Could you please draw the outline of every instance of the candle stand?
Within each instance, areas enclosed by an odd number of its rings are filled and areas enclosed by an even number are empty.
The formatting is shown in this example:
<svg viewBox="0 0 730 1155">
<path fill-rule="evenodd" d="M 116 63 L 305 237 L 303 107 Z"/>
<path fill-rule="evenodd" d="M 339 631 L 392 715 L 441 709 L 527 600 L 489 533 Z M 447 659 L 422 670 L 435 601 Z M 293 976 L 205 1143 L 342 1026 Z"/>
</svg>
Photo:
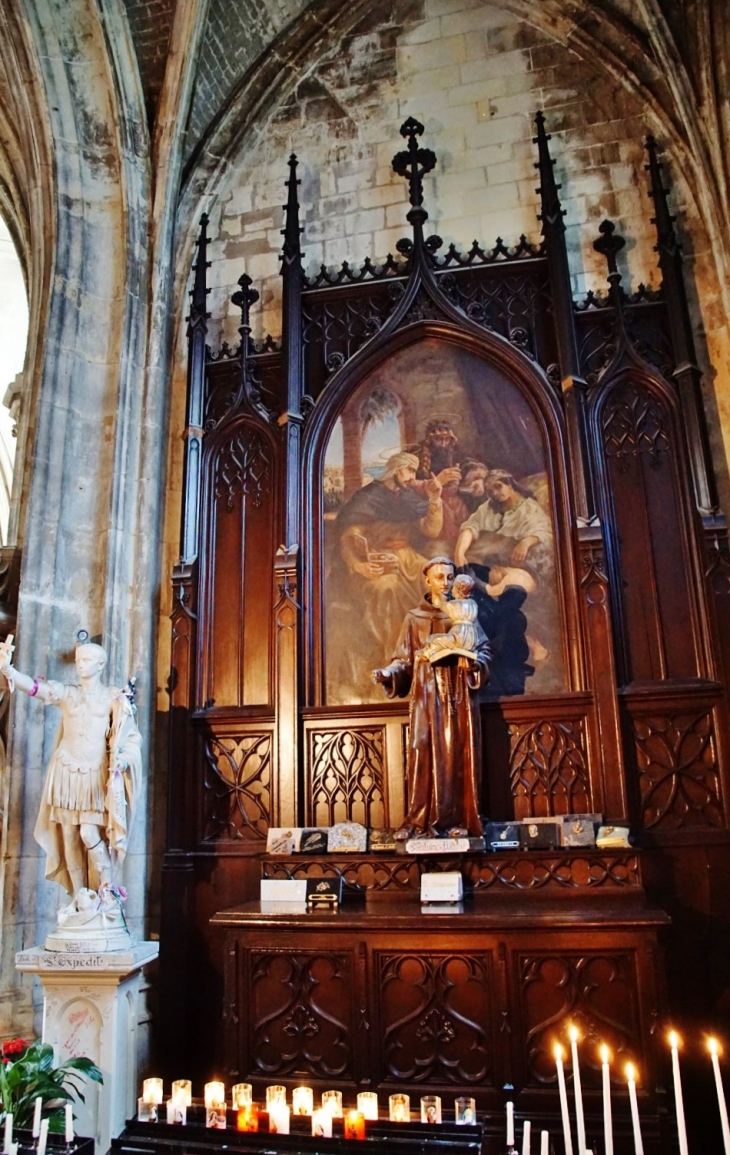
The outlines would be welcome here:
<svg viewBox="0 0 730 1155">
<path fill-rule="evenodd" d="M 190 1121 L 185 1127 L 157 1123 L 153 1124 L 130 1121 L 121 1135 L 111 1142 L 112 1155 L 203 1155 L 216 1155 L 221 1151 L 296 1155 L 353 1155 L 359 1143 L 377 1143 L 379 1152 L 385 1155 L 391 1150 L 407 1155 L 481 1155 L 486 1151 L 484 1125 L 466 1126 L 449 1122 L 433 1125 L 416 1122 L 395 1124 L 383 1119 L 366 1123 L 365 1140 L 344 1139 L 344 1119 L 334 1119 L 332 1138 L 312 1137 L 310 1117 L 291 1116 L 291 1134 L 269 1134 L 267 1112 L 259 1114 L 260 1131 L 242 1133 L 235 1130 L 235 1112 L 228 1111 L 228 1127 L 224 1131 L 205 1127 L 205 1108 L 193 1105 L 188 1114 Z"/>
<path fill-rule="evenodd" d="M 55 1155 L 95 1155 L 95 1139 L 75 1136 L 71 1143 L 67 1143 L 63 1134 L 49 1132 L 47 1138 L 46 1152 Z M 38 1139 L 34 1138 L 30 1129 L 14 1129 L 14 1141 L 18 1143 L 18 1155 L 34 1155 L 38 1147 Z"/>
</svg>

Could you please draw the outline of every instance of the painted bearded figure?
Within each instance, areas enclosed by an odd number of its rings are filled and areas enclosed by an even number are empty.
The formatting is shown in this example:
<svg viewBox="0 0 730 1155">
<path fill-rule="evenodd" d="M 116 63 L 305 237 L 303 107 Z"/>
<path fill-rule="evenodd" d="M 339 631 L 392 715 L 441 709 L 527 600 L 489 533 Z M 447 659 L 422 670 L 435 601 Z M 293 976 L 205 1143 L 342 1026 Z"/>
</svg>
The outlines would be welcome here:
<svg viewBox="0 0 730 1155">
<path fill-rule="evenodd" d="M 396 837 L 405 838 L 417 835 L 481 836 L 483 829 L 480 814 L 481 778 L 481 730 L 478 692 L 489 676 L 490 651 L 486 637 L 475 621 L 476 644 L 472 658 L 447 652 L 441 658 L 428 658 L 429 639 L 448 632 L 453 623 L 445 608 L 455 575 L 454 563 L 447 557 L 434 557 L 423 568 L 427 591 L 420 604 L 406 614 L 391 663 L 372 672 L 373 681 L 382 685 L 389 698 L 410 695 L 409 744 L 407 763 L 408 804 L 406 817 Z"/>
<path fill-rule="evenodd" d="M 390 457 L 381 478 L 356 491 L 340 510 L 335 523 L 335 546 L 331 575 L 330 627 L 338 638 L 337 668 L 328 670 L 328 683 L 343 700 L 360 695 L 374 665 L 386 661 L 405 614 L 421 596 L 422 569 L 428 555 L 423 552 L 424 545 L 440 537 L 443 522 L 442 485 L 435 476 L 424 482 L 420 493 L 412 487 L 418 465 L 417 456 L 403 452 Z M 361 641 L 357 655 L 346 642 L 352 629 L 352 612 L 357 613 Z"/>
</svg>

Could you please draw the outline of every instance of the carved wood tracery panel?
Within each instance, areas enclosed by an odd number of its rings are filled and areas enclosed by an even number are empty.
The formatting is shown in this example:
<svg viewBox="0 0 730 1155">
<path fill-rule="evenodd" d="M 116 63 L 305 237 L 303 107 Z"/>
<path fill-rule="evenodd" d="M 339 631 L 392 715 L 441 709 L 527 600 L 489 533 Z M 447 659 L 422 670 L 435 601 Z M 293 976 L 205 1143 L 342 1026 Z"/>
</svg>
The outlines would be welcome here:
<svg viewBox="0 0 730 1155">
<path fill-rule="evenodd" d="M 239 426 L 219 449 L 215 459 L 214 494 L 216 501 L 223 498 L 226 509 L 230 512 L 233 508 L 235 500 L 240 496 L 248 498 L 255 507 L 260 507 L 264 490 L 269 480 L 271 464 L 268 448 L 258 433 L 249 426 Z"/>
<path fill-rule="evenodd" d="M 591 809 L 584 722 L 580 719 L 561 720 L 555 719 L 510 724 L 510 776 L 516 818 L 587 812 Z"/>
<path fill-rule="evenodd" d="M 327 826 L 346 820 L 359 822 L 368 827 L 382 827 L 385 823 L 385 732 L 382 726 L 364 728 L 332 728 L 309 731 L 309 786 L 307 792 L 307 821 L 314 825 Z"/>
<path fill-rule="evenodd" d="M 281 1078 L 304 1071 L 319 1079 L 353 1078 L 353 1027 L 350 1011 L 350 998 L 354 980 L 352 958 L 349 952 L 314 953 L 305 951 L 267 952 L 252 950 L 250 954 L 250 1000 L 251 1046 L 249 1074 Z"/>
<path fill-rule="evenodd" d="M 240 736 L 208 736 L 204 743 L 203 812 L 202 840 L 215 842 L 236 841 L 264 841 L 270 822 L 272 749 L 273 740 L 271 731 L 245 733 Z"/>
<path fill-rule="evenodd" d="M 486 1085 L 492 1082 L 492 1055 L 489 1030 L 492 1013 L 491 959 L 488 954 L 471 953 L 467 954 L 377 954 L 375 958 L 375 981 L 379 996 L 382 1039 L 382 1078 L 421 1084 L 430 1081 L 465 1086 Z"/>
<path fill-rule="evenodd" d="M 723 827 L 718 763 L 712 711 L 707 709 L 643 713 L 632 718 L 638 770 L 642 826 L 646 829 L 676 830 L 697 827 Z"/>
<path fill-rule="evenodd" d="M 565 1046 L 567 1041 L 559 1033 L 569 1021 L 578 1025 L 583 1038 L 582 1055 L 598 1054 L 598 1044 L 606 1042 L 616 1059 L 637 1059 L 641 1048 L 641 1028 L 637 996 L 638 978 L 633 951 L 601 951 L 576 954 L 542 952 L 518 954 L 516 961 L 524 1017 L 526 1069 L 530 1083 L 543 1085 L 556 1083 L 554 1045 L 558 1040 Z M 600 1086 L 600 1065 L 587 1059 L 585 1078 L 586 1085 Z"/>
</svg>

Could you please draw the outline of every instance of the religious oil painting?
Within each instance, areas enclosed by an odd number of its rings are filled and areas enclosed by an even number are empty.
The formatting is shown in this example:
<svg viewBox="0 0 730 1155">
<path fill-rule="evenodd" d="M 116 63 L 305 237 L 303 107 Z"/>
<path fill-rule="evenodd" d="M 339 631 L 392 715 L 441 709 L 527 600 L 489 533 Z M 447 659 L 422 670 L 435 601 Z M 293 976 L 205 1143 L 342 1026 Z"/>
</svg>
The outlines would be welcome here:
<svg viewBox="0 0 730 1155">
<path fill-rule="evenodd" d="M 362 381 L 345 404 L 329 438 L 324 458 L 325 660 L 327 702 L 335 706 L 384 702 L 382 688 L 372 682 L 371 671 L 390 662 L 405 614 L 424 599 L 423 565 L 433 556 L 447 556 L 474 579 L 478 616 L 492 650 L 491 676 L 482 699 L 564 690 L 565 681 L 560 609 L 557 595 L 553 503 L 544 434 L 539 420 L 518 386 L 477 354 L 446 342 L 428 338 L 395 354 Z"/>
</svg>

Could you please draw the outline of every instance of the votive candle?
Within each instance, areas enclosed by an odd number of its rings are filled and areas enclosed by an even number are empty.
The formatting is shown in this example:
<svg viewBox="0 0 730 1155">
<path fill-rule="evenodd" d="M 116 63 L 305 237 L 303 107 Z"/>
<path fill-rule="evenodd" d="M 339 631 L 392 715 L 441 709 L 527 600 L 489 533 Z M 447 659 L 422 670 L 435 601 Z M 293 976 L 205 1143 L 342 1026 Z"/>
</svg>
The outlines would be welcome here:
<svg viewBox="0 0 730 1155">
<path fill-rule="evenodd" d="M 725 1155 L 730 1155 L 730 1130 L 727 1107 L 719 1061 L 717 1040 L 710 1038 L 708 1042 L 715 1079 L 721 1121 L 724 1149 Z"/>
<path fill-rule="evenodd" d="M 604 1141 L 605 1155 L 613 1155 L 612 1110 L 610 1087 L 609 1048 L 604 1043 L 600 1050 L 602 1066 L 602 1082 L 604 1125 Z"/>
<path fill-rule="evenodd" d="M 149 1078 L 144 1080 L 143 1085 L 143 1097 L 146 1102 L 155 1104 L 157 1106 L 161 1105 L 163 1101 L 163 1080 L 160 1078 Z"/>
<path fill-rule="evenodd" d="M 337 1090 L 329 1090 L 322 1093 L 322 1108 L 329 1111 L 332 1117 L 342 1117 L 343 1113 L 342 1104 L 342 1093 Z"/>
<path fill-rule="evenodd" d="M 190 1080 L 184 1079 L 172 1082 L 172 1098 L 185 1107 L 191 1107 L 192 1103 L 192 1085 Z"/>
<path fill-rule="evenodd" d="M 238 1108 L 236 1119 L 236 1129 L 240 1132 L 258 1132 L 258 1108 L 254 1103 Z"/>
<path fill-rule="evenodd" d="M 358 1140 L 365 1140 L 365 1118 L 362 1112 L 357 1110 L 349 1110 L 344 1118 L 343 1129 L 345 1139 Z"/>
<path fill-rule="evenodd" d="M 688 1155 L 688 1147 L 679 1063 L 678 1049 L 680 1041 L 678 1034 L 674 1031 L 670 1031 L 669 1038 L 671 1051 L 674 1089 L 680 1155 Z"/>
<path fill-rule="evenodd" d="M 271 1085 L 266 1088 L 266 1105 L 268 1112 L 278 1104 L 286 1105 L 286 1096 L 287 1094 L 286 1087 L 282 1085 Z"/>
<path fill-rule="evenodd" d="M 626 1072 L 629 1095 L 634 1141 L 634 1145 L 635 1155 L 644 1155 L 639 1116 L 635 1077 L 634 1076 L 634 1067 L 632 1063 L 627 1063 L 626 1068 Z"/>
<path fill-rule="evenodd" d="M 231 1090 L 232 1106 L 234 1110 L 252 1105 L 252 1085 L 247 1083 L 234 1084 Z"/>
<path fill-rule="evenodd" d="M 326 1108 L 322 1108 L 312 1112 L 312 1135 L 316 1137 L 332 1137 L 333 1119 L 331 1112 Z"/>
<path fill-rule="evenodd" d="M 226 1129 L 227 1122 L 226 1103 L 224 1101 L 217 1103 L 212 1103 L 206 1106 L 206 1127 L 213 1129 Z"/>
<path fill-rule="evenodd" d="M 137 1119 L 141 1122 L 145 1122 L 156 1123 L 158 1108 L 156 1104 L 149 1102 L 142 1097 L 137 1100 L 138 1107 L 137 1112 Z"/>
<path fill-rule="evenodd" d="M 556 1044 L 554 1050 L 558 1082 L 565 1151 L 566 1155 L 573 1155 L 572 1139 L 570 1125 L 570 1121 L 563 1063 L 563 1049 L 560 1044 Z"/>
<path fill-rule="evenodd" d="M 313 1112 L 313 1088 L 306 1086 L 300 1086 L 293 1089 L 292 1096 L 292 1103 L 293 1113 L 297 1115 L 307 1115 L 311 1116 Z"/>
<path fill-rule="evenodd" d="M 579 1037 L 578 1029 L 572 1024 L 569 1029 L 573 1070 L 576 1119 L 577 1138 L 578 1144 L 578 1155 L 584 1155 L 586 1148 L 586 1139 L 582 1092 L 577 1045 Z"/>
<path fill-rule="evenodd" d="M 391 1122 L 401 1123 L 410 1122 L 410 1099 L 409 1095 L 401 1093 L 394 1093 L 389 1098 L 389 1118 Z"/>
<path fill-rule="evenodd" d="M 476 1107 L 475 1100 L 471 1097 L 464 1096 L 455 1099 L 455 1123 L 458 1125 L 474 1125 L 476 1122 Z"/>
<path fill-rule="evenodd" d="M 433 1095 L 429 1095 L 421 1097 L 421 1122 L 427 1124 L 440 1124 L 442 1120 L 441 1117 L 441 1100 L 439 1096 Z"/>
<path fill-rule="evenodd" d="M 376 1092 L 362 1092 L 357 1095 L 357 1108 L 363 1115 L 366 1120 L 378 1120 L 379 1110 L 378 1096 Z"/>
<path fill-rule="evenodd" d="M 269 1133 L 290 1134 L 290 1109 L 288 1105 L 279 1100 L 272 1104 L 269 1110 Z"/>
<path fill-rule="evenodd" d="M 219 1081 L 212 1081 L 205 1084 L 204 1091 L 204 1103 L 206 1108 L 210 1108 L 214 1106 L 225 1102 L 225 1087 L 223 1082 Z"/>
</svg>

